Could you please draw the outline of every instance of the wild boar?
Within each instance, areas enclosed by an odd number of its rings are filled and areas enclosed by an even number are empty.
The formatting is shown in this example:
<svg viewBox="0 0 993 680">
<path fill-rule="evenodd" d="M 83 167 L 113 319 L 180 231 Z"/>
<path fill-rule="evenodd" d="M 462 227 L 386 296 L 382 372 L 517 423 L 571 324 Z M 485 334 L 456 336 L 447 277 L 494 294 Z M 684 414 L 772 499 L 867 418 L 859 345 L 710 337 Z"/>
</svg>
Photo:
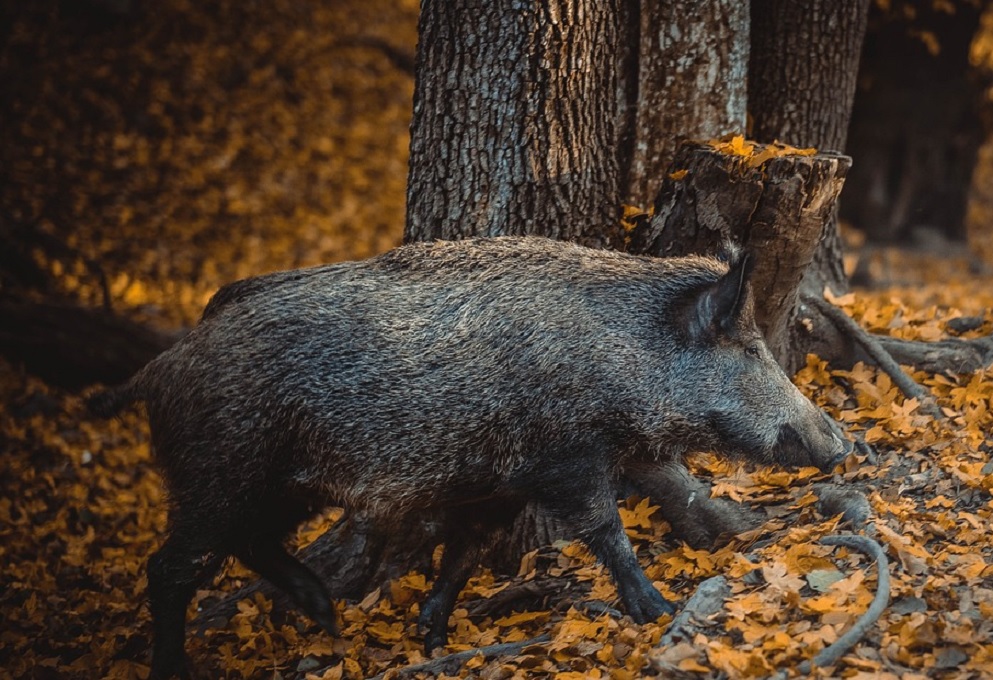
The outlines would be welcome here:
<svg viewBox="0 0 993 680">
<path fill-rule="evenodd" d="M 533 500 L 568 523 L 611 572 L 627 611 L 639 623 L 674 610 L 645 577 L 620 523 L 614 489 L 619 478 L 705 448 L 763 463 L 831 468 L 852 448 L 835 425 L 795 387 L 773 359 L 755 323 L 747 256 L 658 259 L 632 256 L 533 237 L 509 237 L 407 245 L 372 259 L 272 274 L 233 283 L 216 293 L 195 329 L 122 386 L 92 397 L 91 407 L 106 416 L 139 399 L 147 406 L 155 455 L 169 489 L 169 536 L 147 565 L 154 634 L 153 677 L 184 674 L 184 613 L 197 587 L 212 577 L 225 558 L 233 555 L 289 594 L 319 624 L 334 634 L 336 616 L 324 584 L 283 547 L 283 538 L 314 509 L 333 505 L 370 513 L 393 523 L 428 507 L 447 516 L 442 566 L 420 615 L 427 650 L 446 644 L 448 615 L 493 532 L 511 523 L 525 503 Z"/>
</svg>

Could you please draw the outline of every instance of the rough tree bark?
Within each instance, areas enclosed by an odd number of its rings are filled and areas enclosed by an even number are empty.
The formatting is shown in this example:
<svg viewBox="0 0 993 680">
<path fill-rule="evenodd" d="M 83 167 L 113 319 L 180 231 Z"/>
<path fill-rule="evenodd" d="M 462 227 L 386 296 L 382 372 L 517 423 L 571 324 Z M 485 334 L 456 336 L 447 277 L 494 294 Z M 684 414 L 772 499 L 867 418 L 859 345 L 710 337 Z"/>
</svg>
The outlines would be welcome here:
<svg viewBox="0 0 993 680">
<path fill-rule="evenodd" d="M 456 2 L 425 0 L 421 7 L 411 139 L 406 241 L 518 233 L 539 234 L 601 247 L 618 245 L 623 239 L 618 222 L 617 117 L 615 49 L 620 37 L 618 0 L 551 0 L 523 3 L 510 0 L 463 0 Z"/>
<path fill-rule="evenodd" d="M 618 145 L 623 200 L 631 205 L 648 207 L 653 202 L 661 179 L 674 158 L 681 140 L 703 140 L 744 132 L 746 120 L 746 94 L 749 45 L 749 3 L 738 0 L 695 0 L 689 3 L 655 2 L 626 2 L 629 49 L 623 52 L 621 105 L 623 114 L 622 136 Z"/>
<path fill-rule="evenodd" d="M 800 147 L 814 147 L 819 150 L 840 151 L 844 149 L 856 86 L 858 61 L 866 27 L 869 0 L 816 0 L 801 3 L 794 0 L 752 0 L 752 48 L 749 66 L 749 113 L 753 119 L 752 138 L 765 143 L 777 140 Z M 837 293 L 845 292 L 848 286 L 843 267 L 841 242 L 835 214 L 825 223 L 817 251 L 803 283 L 804 292 L 819 295 L 827 285 Z"/>
</svg>

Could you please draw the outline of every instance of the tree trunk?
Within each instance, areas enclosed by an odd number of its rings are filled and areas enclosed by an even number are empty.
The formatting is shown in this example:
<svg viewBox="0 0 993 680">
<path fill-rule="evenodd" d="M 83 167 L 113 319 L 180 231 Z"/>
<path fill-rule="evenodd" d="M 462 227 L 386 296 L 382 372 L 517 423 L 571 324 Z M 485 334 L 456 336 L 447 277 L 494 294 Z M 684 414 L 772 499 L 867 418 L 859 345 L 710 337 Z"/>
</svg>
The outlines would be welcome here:
<svg viewBox="0 0 993 680">
<path fill-rule="evenodd" d="M 629 2 L 628 24 L 633 34 L 628 37 L 628 59 L 622 72 L 622 84 L 627 88 L 622 97 L 626 126 L 620 150 L 621 176 L 626 188 L 621 192 L 627 204 L 647 207 L 654 200 L 665 172 L 674 158 L 681 139 L 704 140 L 744 132 L 746 120 L 746 93 L 749 44 L 749 4 L 738 0 L 695 0 L 691 2 Z"/>
<path fill-rule="evenodd" d="M 550 0 L 522 3 L 509 0 L 463 0 L 458 2 L 424 1 L 421 8 L 410 154 L 406 240 L 455 239 L 477 235 L 538 234 L 599 247 L 618 246 L 622 241 L 618 209 L 616 62 L 614 53 L 620 37 L 620 15 L 616 0 Z"/>
<path fill-rule="evenodd" d="M 752 138 L 765 143 L 777 140 L 799 147 L 814 147 L 820 150 L 839 151 L 844 149 L 855 90 L 859 56 L 866 27 L 869 0 L 814 0 L 807 2 L 792 0 L 752 0 L 752 37 L 748 79 L 749 113 L 752 118 Z M 835 213 L 824 225 L 819 244 L 802 286 L 804 292 L 820 295 L 826 286 L 838 293 L 846 291 L 848 286 L 843 267 L 841 241 Z"/>
</svg>

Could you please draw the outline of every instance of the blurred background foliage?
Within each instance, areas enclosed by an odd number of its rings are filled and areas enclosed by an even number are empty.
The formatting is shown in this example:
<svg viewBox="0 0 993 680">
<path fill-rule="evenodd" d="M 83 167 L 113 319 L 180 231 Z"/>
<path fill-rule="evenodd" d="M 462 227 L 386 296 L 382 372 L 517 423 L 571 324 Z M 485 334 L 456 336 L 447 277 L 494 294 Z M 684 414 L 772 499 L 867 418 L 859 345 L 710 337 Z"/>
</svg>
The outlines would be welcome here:
<svg viewBox="0 0 993 680">
<path fill-rule="evenodd" d="M 170 0 L 159 3 L 116 4 L 73 2 L 4 3 L 9 32 L 3 39 L 0 119 L 0 197 L 3 237 L 34 244 L 28 255 L 56 279 L 60 288 L 90 304 L 100 303 L 101 292 L 86 261 L 97 264 L 106 276 L 114 306 L 133 308 L 138 317 L 157 317 L 168 326 L 191 325 L 211 293 L 223 283 L 263 271 L 368 256 L 398 244 L 403 223 L 412 76 L 402 59 L 414 53 L 417 0 L 304 3 Z M 45 247 L 39 233 L 67 246 L 67 250 Z"/>
</svg>

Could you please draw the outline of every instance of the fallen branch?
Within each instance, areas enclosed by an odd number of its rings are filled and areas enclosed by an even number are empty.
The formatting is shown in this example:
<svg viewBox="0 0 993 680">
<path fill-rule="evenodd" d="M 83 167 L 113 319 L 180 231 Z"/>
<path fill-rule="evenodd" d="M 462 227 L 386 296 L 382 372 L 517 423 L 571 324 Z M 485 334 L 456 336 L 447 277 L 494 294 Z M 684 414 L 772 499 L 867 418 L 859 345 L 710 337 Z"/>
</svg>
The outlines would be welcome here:
<svg viewBox="0 0 993 680">
<path fill-rule="evenodd" d="M 657 647 L 667 647 L 676 642 L 691 639 L 692 633 L 688 630 L 691 626 L 706 623 L 707 619 L 722 609 L 725 600 L 730 594 L 730 588 L 725 577 L 721 576 L 714 576 L 702 582 L 680 612 L 675 617 L 668 630 L 658 642 Z"/>
<path fill-rule="evenodd" d="M 804 295 L 802 300 L 815 308 L 835 325 L 841 331 L 845 333 L 858 343 L 872 359 L 893 381 L 906 397 L 918 400 L 921 411 L 939 420 L 943 420 L 944 416 L 930 392 L 913 380 L 900 366 L 878 340 L 866 331 L 840 309 L 822 298 L 811 295 Z"/>
<path fill-rule="evenodd" d="M 400 678 L 416 673 L 431 673 L 435 675 L 442 673 L 454 673 L 467 661 L 481 654 L 487 660 L 496 657 L 516 654 L 528 647 L 545 643 L 551 641 L 551 635 L 544 634 L 533 638 L 517 642 L 497 644 L 451 654 L 427 661 L 397 669 L 390 669 L 375 676 L 369 680 L 385 680 L 385 678 Z M 313 672 L 318 675 L 323 671 L 319 670 Z"/>
</svg>

